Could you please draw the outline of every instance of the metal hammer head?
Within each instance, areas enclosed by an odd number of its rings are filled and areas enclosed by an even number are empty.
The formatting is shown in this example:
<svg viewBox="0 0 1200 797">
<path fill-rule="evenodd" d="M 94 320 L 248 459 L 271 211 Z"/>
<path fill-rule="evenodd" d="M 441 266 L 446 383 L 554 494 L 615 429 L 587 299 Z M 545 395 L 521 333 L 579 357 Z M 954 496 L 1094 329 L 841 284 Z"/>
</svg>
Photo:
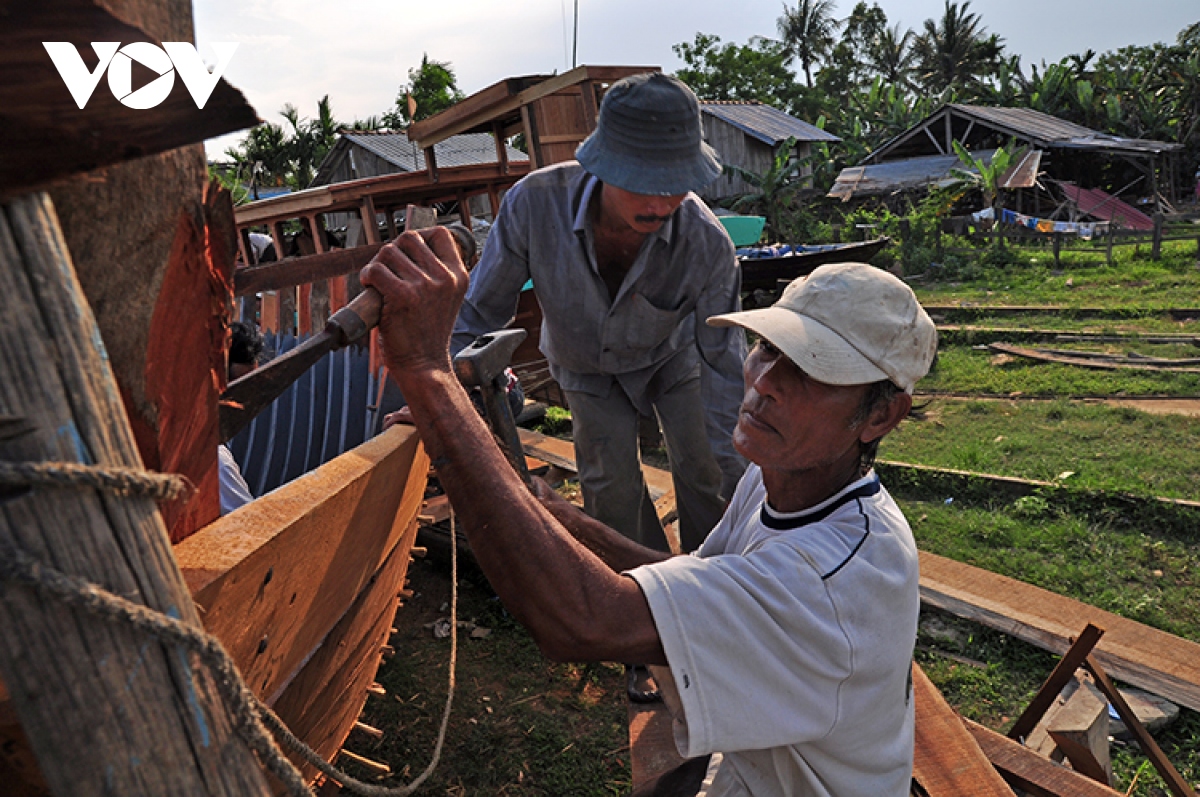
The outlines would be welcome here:
<svg viewBox="0 0 1200 797">
<path fill-rule="evenodd" d="M 527 334 L 524 329 L 505 329 L 480 336 L 469 346 L 460 351 L 454 358 L 454 367 L 456 375 L 463 384 L 470 387 L 479 387 L 490 384 L 501 375 L 510 364 L 513 353 L 525 338 Z"/>
<path fill-rule="evenodd" d="M 475 237 L 467 227 L 459 221 L 444 225 L 454 238 L 459 250 L 460 256 L 464 264 L 470 269 L 477 252 L 478 246 Z"/>
</svg>

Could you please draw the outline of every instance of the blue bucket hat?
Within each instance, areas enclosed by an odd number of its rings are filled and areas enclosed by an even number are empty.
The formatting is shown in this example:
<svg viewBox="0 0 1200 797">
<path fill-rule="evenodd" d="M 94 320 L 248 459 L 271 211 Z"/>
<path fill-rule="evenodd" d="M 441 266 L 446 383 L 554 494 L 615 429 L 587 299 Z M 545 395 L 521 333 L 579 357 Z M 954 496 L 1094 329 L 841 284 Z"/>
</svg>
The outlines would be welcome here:
<svg viewBox="0 0 1200 797">
<path fill-rule="evenodd" d="M 596 130 L 577 148 L 576 158 L 585 169 L 605 183 L 636 194 L 666 196 L 683 194 L 703 188 L 721 174 L 721 164 L 714 150 L 702 140 L 699 104 L 691 89 L 676 78 L 660 73 L 643 73 L 620 80 L 609 88 L 602 101 Z"/>
</svg>

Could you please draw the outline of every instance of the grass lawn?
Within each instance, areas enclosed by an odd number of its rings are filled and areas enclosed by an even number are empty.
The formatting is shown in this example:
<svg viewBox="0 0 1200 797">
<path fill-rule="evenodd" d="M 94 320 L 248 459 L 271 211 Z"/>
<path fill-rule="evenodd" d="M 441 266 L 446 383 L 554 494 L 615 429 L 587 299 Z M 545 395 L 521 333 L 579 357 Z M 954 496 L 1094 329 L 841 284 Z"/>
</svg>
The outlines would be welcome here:
<svg viewBox="0 0 1200 797">
<path fill-rule="evenodd" d="M 949 345 L 940 347 L 935 368 L 916 385 L 918 391 L 1051 397 L 1134 396 L 1200 396 L 1200 373 L 1185 373 L 1128 369 L 1106 370 L 1043 362 L 966 346 Z M 1053 344 L 1052 348 L 1066 348 L 1066 345 Z"/>
<path fill-rule="evenodd" d="M 1200 418 L 1177 415 L 1152 415 L 1132 409 L 1064 400 L 1041 401 L 961 400 L 928 398 L 922 417 L 908 419 L 880 443 L 880 459 L 1067 484 L 1085 489 L 1200 500 L 1200 448 L 1187 442 L 1200 440 Z"/>
<path fill-rule="evenodd" d="M 1112 267 L 1091 256 L 1082 256 L 1070 251 L 1064 253 L 1062 268 L 1054 268 L 1053 257 L 1042 250 L 1018 250 L 1017 264 L 1004 267 L 977 267 L 969 269 L 969 279 L 955 279 L 937 282 L 914 281 L 913 286 L 923 304 L 938 305 L 950 304 L 1084 307 L 1103 307 L 1149 311 L 1171 308 L 1193 308 L 1200 305 L 1200 271 L 1197 267 L 1197 245 L 1195 240 L 1164 243 L 1162 261 L 1151 261 L 1148 247 L 1118 246 Z"/>
</svg>

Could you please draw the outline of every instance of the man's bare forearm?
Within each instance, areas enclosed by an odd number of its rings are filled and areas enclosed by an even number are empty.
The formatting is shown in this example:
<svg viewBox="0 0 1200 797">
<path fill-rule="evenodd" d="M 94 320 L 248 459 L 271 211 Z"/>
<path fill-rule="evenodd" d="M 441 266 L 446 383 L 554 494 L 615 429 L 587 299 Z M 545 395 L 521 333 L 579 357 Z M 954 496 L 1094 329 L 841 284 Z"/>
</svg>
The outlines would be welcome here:
<svg viewBox="0 0 1200 797">
<path fill-rule="evenodd" d="M 622 572 L 642 565 L 667 559 L 671 555 L 638 544 L 611 528 L 589 516 L 577 507 L 555 495 L 549 496 L 539 492 L 543 504 L 573 537 L 590 550 L 616 572 Z M 550 491 L 547 486 L 540 489 Z"/>
<path fill-rule="evenodd" d="M 398 379 L 441 483 L 457 513 L 480 566 L 507 608 L 528 628 L 547 655 L 562 659 L 631 660 L 666 663 L 646 602 L 637 585 L 585 548 L 541 502 L 525 487 L 498 448 L 454 376 L 447 372 Z M 587 533 L 597 539 L 605 535 L 593 528 Z M 626 622 L 631 617 L 642 618 L 638 624 Z"/>
</svg>

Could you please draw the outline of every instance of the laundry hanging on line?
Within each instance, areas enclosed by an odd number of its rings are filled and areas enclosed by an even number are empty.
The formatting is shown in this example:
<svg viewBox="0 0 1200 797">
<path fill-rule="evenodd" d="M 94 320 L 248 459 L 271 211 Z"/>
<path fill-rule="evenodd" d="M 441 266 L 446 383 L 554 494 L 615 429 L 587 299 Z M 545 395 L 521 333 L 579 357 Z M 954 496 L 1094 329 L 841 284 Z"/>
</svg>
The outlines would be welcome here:
<svg viewBox="0 0 1200 797">
<path fill-rule="evenodd" d="M 1106 222 L 1094 223 L 1057 221 L 1029 216 L 1007 209 L 1000 209 L 1000 219 L 1002 223 L 1019 226 L 1045 234 L 1057 233 L 1078 235 L 1082 240 L 1090 240 L 1097 235 L 1104 235 L 1110 225 Z M 972 215 L 972 220 L 976 222 L 992 220 L 996 217 L 993 208 L 987 208 Z"/>
</svg>

